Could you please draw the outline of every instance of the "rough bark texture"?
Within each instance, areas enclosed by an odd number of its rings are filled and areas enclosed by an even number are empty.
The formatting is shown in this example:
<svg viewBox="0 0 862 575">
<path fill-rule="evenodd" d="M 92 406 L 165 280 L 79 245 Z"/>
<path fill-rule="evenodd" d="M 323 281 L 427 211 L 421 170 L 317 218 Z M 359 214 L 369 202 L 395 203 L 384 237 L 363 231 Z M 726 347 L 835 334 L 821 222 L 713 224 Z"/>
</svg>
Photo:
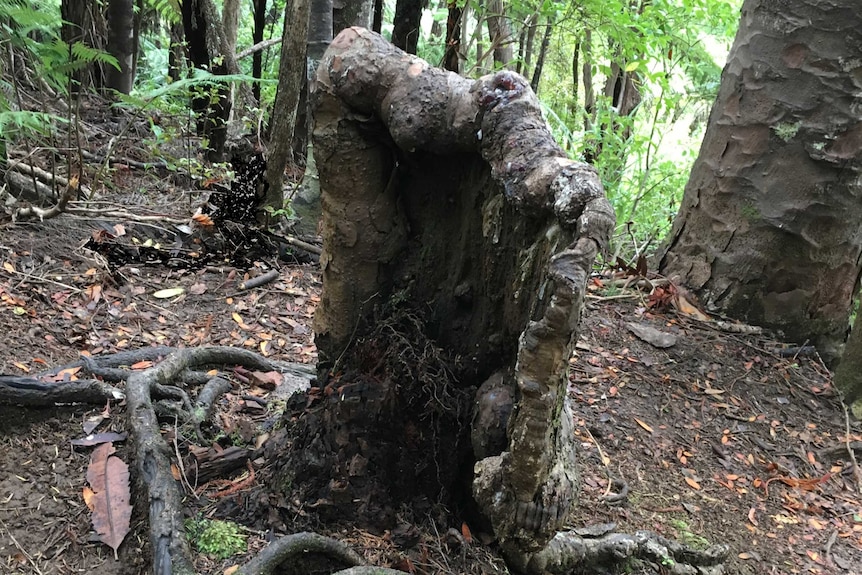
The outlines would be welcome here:
<svg viewBox="0 0 862 575">
<path fill-rule="evenodd" d="M 840 363 L 835 371 L 834 380 L 835 386 L 842 391 L 846 403 L 851 404 L 862 398 L 862 324 L 857 313 L 857 318 L 843 353 Z"/>
<path fill-rule="evenodd" d="M 308 36 L 309 0 L 288 0 L 286 4 L 279 70 L 279 83 L 273 108 L 273 114 L 267 163 L 267 180 L 269 184 L 264 204 L 280 210 L 283 206 L 284 196 L 282 186 L 284 169 L 291 160 L 294 132 L 297 126 L 297 113 L 306 70 L 305 44 Z"/>
<path fill-rule="evenodd" d="M 486 457 L 476 465 L 473 493 L 513 564 L 523 565 L 559 530 L 576 498 L 577 476 L 570 417 L 566 404 L 566 366 L 577 332 L 586 279 L 597 252 L 605 246 L 615 219 L 593 168 L 567 159 L 548 131 L 537 100 L 524 78 L 507 71 L 472 81 L 438 69 L 404 53 L 370 31 L 354 28 L 343 31 L 332 43 L 318 71 L 315 143 L 324 198 L 323 257 L 324 289 L 314 327 L 323 362 L 341 374 L 340 360 L 359 348 L 369 349 L 381 322 L 380 310 L 401 307 L 422 315 L 425 337 L 453 361 L 446 370 L 449 385 L 473 390 L 489 377 L 517 393 L 479 395 L 479 408 L 505 413 L 505 406 L 487 405 L 516 395 L 502 452 L 490 442 L 478 442 Z M 387 412 L 386 402 L 410 392 L 410 378 L 391 381 L 384 380 L 363 393 L 359 411 L 379 411 L 392 419 L 423 415 Z M 375 416 L 343 424 L 347 401 L 329 410 L 336 439 L 367 463 L 374 446 L 345 440 L 344 434 L 357 434 L 357 425 L 374 425 Z M 454 449 L 451 444 L 440 443 L 437 456 Z M 342 486 L 353 480 L 349 475 L 332 478 Z M 454 399 L 444 407 L 454 409 L 460 404 Z"/>
<path fill-rule="evenodd" d="M 694 167 L 660 267 L 666 275 L 676 277 L 695 289 L 708 308 L 752 323 L 782 330 L 789 340 L 813 342 L 825 357 L 834 358 L 846 331 L 852 296 L 858 283 L 862 253 L 860 167 L 862 159 L 862 125 L 858 109 L 858 94 L 862 84 L 862 13 L 854 0 L 777 2 L 762 0 L 745 1 L 739 30 L 724 71 L 717 101 L 713 108 L 702 148 Z"/>
<path fill-rule="evenodd" d="M 134 66 L 133 62 L 135 50 L 134 33 L 134 0 L 109 0 L 106 15 L 108 30 L 107 51 L 116 58 L 120 66 L 120 70 L 108 65 L 106 83 L 107 87 L 124 94 L 129 94 L 132 88 L 134 79 Z"/>
</svg>

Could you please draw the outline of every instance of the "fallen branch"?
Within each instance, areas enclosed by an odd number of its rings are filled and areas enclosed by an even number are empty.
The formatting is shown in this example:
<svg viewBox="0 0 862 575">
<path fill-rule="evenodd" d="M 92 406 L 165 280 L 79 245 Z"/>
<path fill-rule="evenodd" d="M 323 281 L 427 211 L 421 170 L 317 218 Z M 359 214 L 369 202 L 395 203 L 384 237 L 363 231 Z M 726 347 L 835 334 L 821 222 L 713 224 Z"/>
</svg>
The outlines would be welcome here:
<svg viewBox="0 0 862 575">
<path fill-rule="evenodd" d="M 77 178 L 73 177 L 61 195 L 57 203 L 50 208 L 46 209 L 35 206 L 29 206 L 16 209 L 12 217 L 14 221 L 20 221 L 35 217 L 42 221 L 55 217 L 66 211 L 68 205 L 76 196 L 78 192 L 78 182 Z"/>
<path fill-rule="evenodd" d="M 48 382 L 35 377 L 0 376 L 0 403 L 29 406 L 45 406 L 57 404 L 85 403 L 90 404 L 103 404 L 110 400 L 120 400 L 124 398 L 124 393 L 120 390 L 99 380 L 87 379 L 72 381 Z"/>
<path fill-rule="evenodd" d="M 68 179 L 60 175 L 56 175 L 36 166 L 18 160 L 9 162 L 8 169 L 16 171 L 31 177 L 37 178 L 41 181 L 53 188 L 56 183 L 56 187 L 66 188 L 70 187 L 80 188 L 85 195 L 89 196 L 91 192 L 89 188 L 85 186 L 78 186 L 78 176 L 72 176 L 72 178 Z"/>
<path fill-rule="evenodd" d="M 240 291 L 249 290 L 266 284 L 274 280 L 279 277 L 279 270 L 274 269 L 245 281 L 239 284 L 238 288 Z"/>
<path fill-rule="evenodd" d="M 242 59 L 257 52 L 264 50 L 270 47 L 281 43 L 282 38 L 271 39 L 262 41 L 236 54 L 234 59 L 238 60 Z"/>
</svg>

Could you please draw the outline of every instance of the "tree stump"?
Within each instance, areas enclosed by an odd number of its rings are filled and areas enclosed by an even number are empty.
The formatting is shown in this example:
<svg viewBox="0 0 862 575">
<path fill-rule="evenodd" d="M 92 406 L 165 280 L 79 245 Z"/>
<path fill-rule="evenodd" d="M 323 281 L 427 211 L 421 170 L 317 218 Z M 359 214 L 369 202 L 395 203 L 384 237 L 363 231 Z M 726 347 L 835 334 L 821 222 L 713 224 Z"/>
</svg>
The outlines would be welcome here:
<svg viewBox="0 0 862 575">
<path fill-rule="evenodd" d="M 374 32 L 352 27 L 337 35 L 318 68 L 314 140 L 323 197 L 323 293 L 314 326 L 321 359 L 321 401 L 304 413 L 304 427 L 281 471 L 286 479 L 301 479 L 319 509 L 328 508 L 369 520 L 392 520 L 385 506 L 404 500 L 447 498 L 459 492 L 460 469 L 475 461 L 468 423 L 477 412 L 473 442 L 482 457 L 476 464 L 472 492 L 514 566 L 522 566 L 556 534 L 576 500 L 578 481 L 570 412 L 567 408 L 567 363 L 576 340 L 586 281 L 596 255 L 606 247 L 615 219 L 594 168 L 568 159 L 549 132 L 537 99 L 524 78 L 507 70 L 472 81 L 434 67 L 397 49 Z"/>
</svg>

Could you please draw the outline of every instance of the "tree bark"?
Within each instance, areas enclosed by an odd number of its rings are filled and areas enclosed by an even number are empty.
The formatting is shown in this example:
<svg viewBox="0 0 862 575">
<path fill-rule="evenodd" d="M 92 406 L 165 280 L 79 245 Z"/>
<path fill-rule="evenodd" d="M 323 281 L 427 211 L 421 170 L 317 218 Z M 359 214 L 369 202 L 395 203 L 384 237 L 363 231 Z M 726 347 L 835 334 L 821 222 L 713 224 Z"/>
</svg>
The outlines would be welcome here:
<svg viewBox="0 0 862 575">
<path fill-rule="evenodd" d="M 306 72 L 306 44 L 308 36 L 309 14 L 309 0 L 288 0 L 285 9 L 284 23 L 279 70 L 279 83 L 273 107 L 267 162 L 267 180 L 269 184 L 265 204 L 276 209 L 283 208 L 284 197 L 282 185 L 285 168 L 292 159 L 294 132 L 297 128 L 297 112 Z"/>
<path fill-rule="evenodd" d="M 262 42 L 265 33 L 267 4 L 267 0 L 253 0 L 254 19 L 253 40 L 253 44 L 256 45 Z M 254 52 L 252 63 L 252 76 L 258 80 L 262 79 L 263 67 L 263 51 Z M 252 88 L 253 95 L 256 102 L 260 105 L 261 91 L 261 86 L 259 82 L 255 82 Z"/>
<path fill-rule="evenodd" d="M 135 0 L 109 0 L 107 8 L 106 18 L 108 27 L 107 52 L 116 58 L 120 66 L 119 70 L 111 66 L 107 66 L 106 86 L 123 94 L 129 94 L 133 86 L 134 78 L 134 56 L 135 52 L 134 27 Z"/>
<path fill-rule="evenodd" d="M 416 55 L 420 31 L 420 23 L 424 2 L 424 0 L 398 0 L 396 4 L 395 12 L 393 20 L 393 28 L 391 40 L 394 45 L 408 53 Z"/>
<path fill-rule="evenodd" d="M 553 27 L 553 24 L 549 16 L 545 29 L 537 58 L 536 66 L 533 72 L 531 83 L 531 86 L 534 92 L 538 93 L 539 89 L 539 85 L 543 68 L 550 42 L 550 38 Z"/>
<path fill-rule="evenodd" d="M 239 0 L 223 0 L 222 11 L 222 24 L 224 32 L 225 44 L 225 48 L 232 53 L 236 54 L 237 38 L 238 30 L 241 6 Z"/>
<path fill-rule="evenodd" d="M 781 330 L 790 341 L 814 343 L 824 358 L 834 359 L 846 331 L 852 298 L 857 291 L 862 257 L 860 166 L 862 159 L 862 126 L 856 106 L 862 39 L 862 14 L 853 0 L 824 3 L 808 0 L 796 0 L 780 3 L 763 0 L 747 0 L 743 5 L 740 27 L 723 73 L 719 94 L 710 116 L 708 128 L 659 266 L 664 274 L 681 280 L 696 291 L 707 308 L 753 324 Z"/>
<path fill-rule="evenodd" d="M 487 25 L 494 59 L 495 69 L 504 69 L 510 67 L 513 57 L 512 37 L 511 24 L 505 12 L 504 5 L 502 0 L 487 0 Z"/>
<path fill-rule="evenodd" d="M 473 81 L 429 66 L 366 30 L 351 28 L 338 35 L 317 72 L 318 97 L 314 136 L 324 200 L 322 269 L 324 288 L 315 322 L 316 340 L 323 364 L 333 376 L 324 388 L 338 387 L 314 417 L 325 430 L 294 450 L 298 457 L 312 457 L 323 480 L 321 500 L 331 505 L 344 500 L 352 510 L 357 499 L 376 502 L 433 486 L 450 495 L 458 475 L 452 468 L 463 454 L 464 392 L 480 385 L 479 410 L 501 396 L 481 392 L 502 384 L 516 396 L 504 451 L 487 450 L 488 442 L 476 441 L 484 457 L 477 465 L 472 492 L 511 562 L 522 567 L 555 536 L 576 499 L 577 474 L 570 414 L 567 404 L 567 361 L 575 341 L 586 281 L 595 255 L 606 246 L 615 219 L 593 168 L 569 160 L 553 140 L 526 79 L 505 71 Z M 400 489 L 360 495 L 358 486 L 384 478 L 393 453 Z M 437 430 L 417 435 L 408 429 L 434 412 Z M 332 445 L 335 458 L 321 468 L 320 446 Z M 372 504 L 358 506 L 377 518 L 387 515 Z M 436 463 L 437 474 L 413 474 Z M 443 370 L 435 360 L 459 358 Z M 410 335 L 392 337 L 402 328 Z"/>
<path fill-rule="evenodd" d="M 332 5 L 332 24 L 333 28 L 330 34 L 330 38 L 336 33 L 345 28 L 352 26 L 359 26 L 365 28 L 371 28 L 374 14 L 374 0 L 333 0 Z"/>
<path fill-rule="evenodd" d="M 461 24 L 461 20 L 463 16 L 463 8 L 458 5 L 457 0 L 448 0 L 448 9 L 446 39 L 443 67 L 446 70 L 458 73 L 460 72 Z"/>
<path fill-rule="evenodd" d="M 848 405 L 862 398 L 862 324 L 859 320 L 858 315 L 840 361 L 834 375 L 834 384 L 843 394 L 843 398 Z"/>
</svg>

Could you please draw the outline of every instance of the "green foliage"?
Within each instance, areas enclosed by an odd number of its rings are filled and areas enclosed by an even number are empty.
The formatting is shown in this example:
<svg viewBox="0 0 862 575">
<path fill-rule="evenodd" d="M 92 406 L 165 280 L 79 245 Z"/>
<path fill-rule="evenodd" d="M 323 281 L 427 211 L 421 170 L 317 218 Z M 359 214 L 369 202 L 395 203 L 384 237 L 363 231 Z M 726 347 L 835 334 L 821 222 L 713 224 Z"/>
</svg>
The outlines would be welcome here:
<svg viewBox="0 0 862 575">
<path fill-rule="evenodd" d="M 199 552 L 211 555 L 221 560 L 246 551 L 247 547 L 246 542 L 247 537 L 236 523 L 219 520 L 211 520 L 203 518 L 187 519 L 185 523 L 186 532 L 190 542 Z"/>
</svg>

